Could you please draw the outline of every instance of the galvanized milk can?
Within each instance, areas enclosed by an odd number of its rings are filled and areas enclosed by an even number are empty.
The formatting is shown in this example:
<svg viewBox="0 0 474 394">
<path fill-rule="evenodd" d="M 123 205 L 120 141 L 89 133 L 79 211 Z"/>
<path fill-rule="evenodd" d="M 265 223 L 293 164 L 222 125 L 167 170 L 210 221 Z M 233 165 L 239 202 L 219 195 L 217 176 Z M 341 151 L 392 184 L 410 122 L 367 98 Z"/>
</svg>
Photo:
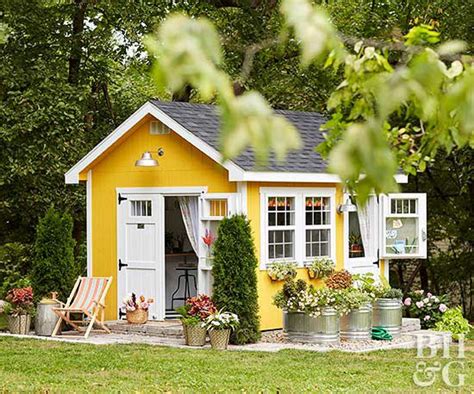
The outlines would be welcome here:
<svg viewBox="0 0 474 394">
<path fill-rule="evenodd" d="M 35 331 L 36 335 L 41 336 L 51 336 L 55 327 L 57 323 L 58 319 L 57 315 L 53 312 L 53 308 L 56 308 L 60 306 L 60 302 L 56 298 L 58 293 L 52 292 L 51 294 L 51 298 L 43 298 L 37 306 L 35 321 Z"/>
</svg>

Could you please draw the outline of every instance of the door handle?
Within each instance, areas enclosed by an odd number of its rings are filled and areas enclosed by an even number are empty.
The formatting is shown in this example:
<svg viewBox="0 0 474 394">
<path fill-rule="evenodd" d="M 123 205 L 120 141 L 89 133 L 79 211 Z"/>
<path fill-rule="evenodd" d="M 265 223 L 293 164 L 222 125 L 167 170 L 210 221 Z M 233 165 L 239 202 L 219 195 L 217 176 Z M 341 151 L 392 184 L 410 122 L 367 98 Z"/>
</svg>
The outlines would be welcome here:
<svg viewBox="0 0 474 394">
<path fill-rule="evenodd" d="M 422 229 L 421 237 L 423 242 L 427 240 L 427 234 L 425 229 Z"/>
<path fill-rule="evenodd" d="M 128 264 L 122 263 L 121 259 L 119 259 L 119 265 L 118 263 L 119 271 L 121 271 L 122 267 L 128 267 Z"/>
</svg>

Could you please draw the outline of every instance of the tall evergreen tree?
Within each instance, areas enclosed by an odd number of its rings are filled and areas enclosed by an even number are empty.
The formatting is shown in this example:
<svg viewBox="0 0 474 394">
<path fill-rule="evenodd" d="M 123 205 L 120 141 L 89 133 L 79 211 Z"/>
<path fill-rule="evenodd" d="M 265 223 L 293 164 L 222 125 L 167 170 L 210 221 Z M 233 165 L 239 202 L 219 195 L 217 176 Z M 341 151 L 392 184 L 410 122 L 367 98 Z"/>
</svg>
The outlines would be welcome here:
<svg viewBox="0 0 474 394">
<path fill-rule="evenodd" d="M 222 220 L 218 232 L 218 236 L 214 246 L 214 260 L 213 267 L 214 285 L 213 298 L 218 308 L 238 314 L 240 321 L 240 325 L 232 335 L 231 342 L 237 344 L 255 343 L 260 338 L 258 310 L 257 281 L 256 271 L 257 267 L 257 260 L 249 222 L 244 215 L 236 215 Z"/>
<path fill-rule="evenodd" d="M 65 300 L 69 294 L 79 270 L 74 258 L 74 250 L 75 242 L 72 236 L 73 221 L 71 216 L 68 213 L 62 214 L 51 207 L 44 217 L 39 221 L 34 248 L 34 253 L 33 266 L 31 276 L 33 288 L 37 298 L 47 295 L 52 291 L 57 291 L 61 300 Z"/>
</svg>

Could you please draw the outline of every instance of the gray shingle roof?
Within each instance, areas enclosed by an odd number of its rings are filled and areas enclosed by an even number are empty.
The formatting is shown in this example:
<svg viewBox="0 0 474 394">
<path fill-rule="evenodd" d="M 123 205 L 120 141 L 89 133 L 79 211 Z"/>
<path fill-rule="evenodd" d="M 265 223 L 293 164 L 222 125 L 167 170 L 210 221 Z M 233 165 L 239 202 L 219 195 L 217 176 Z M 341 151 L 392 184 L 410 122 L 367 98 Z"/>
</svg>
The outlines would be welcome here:
<svg viewBox="0 0 474 394">
<path fill-rule="evenodd" d="M 302 148 L 289 153 L 284 163 L 279 163 L 271 156 L 265 168 L 256 168 L 253 151 L 249 148 L 232 161 L 246 171 L 296 172 L 305 173 L 326 173 L 326 163 L 319 154 L 314 151 L 314 147 L 324 140 L 320 127 L 326 120 L 321 114 L 314 112 L 304 112 L 280 110 L 275 110 L 275 112 L 284 116 L 298 129 L 302 142 Z M 151 100 L 153 104 L 185 128 L 219 151 L 219 118 L 214 105 L 179 102 L 166 102 Z"/>
</svg>

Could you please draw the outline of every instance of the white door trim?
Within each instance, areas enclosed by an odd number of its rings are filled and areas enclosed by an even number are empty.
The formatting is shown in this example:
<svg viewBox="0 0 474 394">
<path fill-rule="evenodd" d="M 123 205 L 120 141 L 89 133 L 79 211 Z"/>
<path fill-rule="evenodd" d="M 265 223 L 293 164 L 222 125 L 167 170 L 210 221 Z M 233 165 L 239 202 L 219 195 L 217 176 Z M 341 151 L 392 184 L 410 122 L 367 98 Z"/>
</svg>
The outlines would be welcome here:
<svg viewBox="0 0 474 394">
<path fill-rule="evenodd" d="M 203 193 L 207 193 L 208 187 L 206 186 L 193 186 L 191 187 L 146 187 L 116 188 L 116 193 L 131 194 L 162 194 L 171 196 L 190 195 L 199 195 Z"/>
</svg>

